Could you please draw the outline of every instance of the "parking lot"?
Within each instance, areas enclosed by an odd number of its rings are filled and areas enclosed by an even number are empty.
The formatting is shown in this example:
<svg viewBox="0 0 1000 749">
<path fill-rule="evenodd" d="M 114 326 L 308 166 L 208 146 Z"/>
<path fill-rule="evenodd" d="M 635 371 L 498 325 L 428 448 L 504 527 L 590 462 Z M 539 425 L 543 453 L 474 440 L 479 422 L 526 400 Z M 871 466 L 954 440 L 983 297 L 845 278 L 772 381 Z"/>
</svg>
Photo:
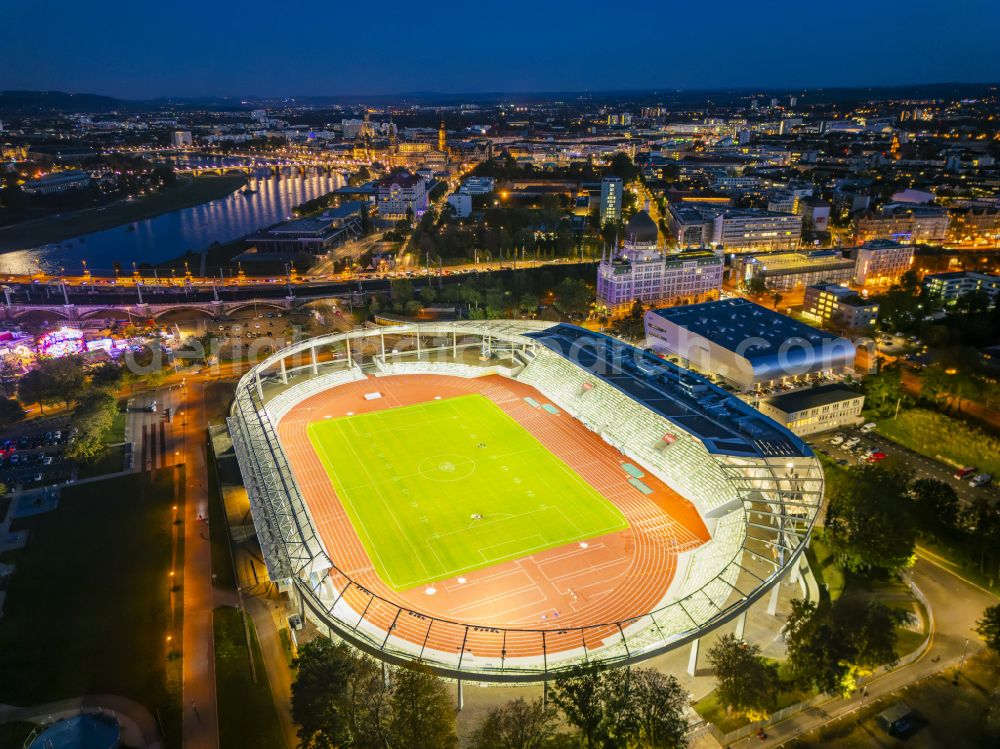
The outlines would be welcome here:
<svg viewBox="0 0 1000 749">
<path fill-rule="evenodd" d="M 64 420 L 49 420 L 45 426 L 7 434 L 0 438 L 0 480 L 11 489 L 24 488 L 54 483 L 71 478 L 74 465 L 63 461 L 62 454 L 65 447 L 75 435 L 75 429 Z"/>
<path fill-rule="evenodd" d="M 952 486 L 963 504 L 970 504 L 980 497 L 986 496 L 995 502 L 1000 500 L 1000 492 L 994 482 L 980 487 L 969 486 L 971 475 L 963 479 L 955 478 L 956 468 L 941 462 L 913 452 L 892 441 L 881 436 L 875 431 L 864 433 L 856 428 L 809 437 L 809 441 L 817 451 L 827 455 L 841 465 L 852 466 L 871 461 L 869 456 L 873 453 L 881 453 L 895 466 L 911 471 L 915 478 L 933 478 Z M 837 445 L 831 443 L 838 435 L 844 437 L 844 442 Z M 847 446 L 854 438 L 859 441 L 851 447 Z"/>
</svg>

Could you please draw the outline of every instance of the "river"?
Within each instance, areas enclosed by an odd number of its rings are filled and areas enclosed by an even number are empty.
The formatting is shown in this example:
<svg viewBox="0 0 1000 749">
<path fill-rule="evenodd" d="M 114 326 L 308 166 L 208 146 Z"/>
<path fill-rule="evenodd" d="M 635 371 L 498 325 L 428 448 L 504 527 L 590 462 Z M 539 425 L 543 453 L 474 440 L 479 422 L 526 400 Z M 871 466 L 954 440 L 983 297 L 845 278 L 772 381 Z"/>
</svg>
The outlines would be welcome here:
<svg viewBox="0 0 1000 749">
<path fill-rule="evenodd" d="M 225 197 L 196 206 L 170 212 L 148 219 L 77 237 L 54 244 L 0 255 L 0 274 L 58 273 L 61 267 L 69 276 L 82 273 L 84 260 L 92 273 L 111 275 L 116 261 L 126 271 L 130 271 L 132 262 L 154 264 L 177 258 L 189 250 L 200 251 L 215 243 L 229 242 L 289 218 L 293 207 L 344 185 L 344 176 L 335 172 L 331 175 L 310 173 L 306 176 L 253 176 L 248 185 L 256 193 L 244 195 L 239 189 Z"/>
</svg>

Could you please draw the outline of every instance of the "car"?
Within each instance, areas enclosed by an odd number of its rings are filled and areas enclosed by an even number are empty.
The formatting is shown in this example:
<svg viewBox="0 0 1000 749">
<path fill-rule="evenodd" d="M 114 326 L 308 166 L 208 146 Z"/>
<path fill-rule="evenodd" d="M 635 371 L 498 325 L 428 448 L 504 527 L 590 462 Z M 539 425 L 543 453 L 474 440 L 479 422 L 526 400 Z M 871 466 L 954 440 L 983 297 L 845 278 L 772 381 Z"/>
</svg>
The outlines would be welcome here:
<svg viewBox="0 0 1000 749">
<path fill-rule="evenodd" d="M 42 460 L 42 464 L 45 465 L 51 465 L 53 462 L 53 457 L 51 456 L 45 456 Z"/>
<path fill-rule="evenodd" d="M 844 448 L 852 448 L 859 444 L 861 440 L 860 437 L 851 437 L 844 442 Z"/>
<path fill-rule="evenodd" d="M 992 475 L 984 473 L 982 474 L 978 474 L 972 477 L 968 482 L 970 487 L 975 488 L 981 487 L 989 484 L 992 480 Z"/>
<path fill-rule="evenodd" d="M 846 459 L 841 458 L 836 461 L 836 464 L 840 466 L 844 466 L 848 465 L 849 461 Z"/>
<path fill-rule="evenodd" d="M 845 438 L 841 435 L 837 435 L 832 438 L 829 441 L 830 444 L 836 446 L 843 444 Z"/>
<path fill-rule="evenodd" d="M 975 473 L 977 467 L 963 467 L 958 469 L 954 475 L 954 478 L 958 480 L 964 480 L 969 476 Z"/>
<path fill-rule="evenodd" d="M 33 482 L 38 483 L 42 482 L 44 479 L 44 477 L 42 473 L 37 473 L 32 479 Z"/>
<path fill-rule="evenodd" d="M 869 422 L 864 424 L 860 427 L 860 431 L 867 434 L 875 430 L 877 426 L 875 422 Z"/>
<path fill-rule="evenodd" d="M 867 456 L 866 460 L 871 463 L 875 463 L 879 462 L 883 460 L 888 456 L 883 452 L 877 451 L 872 453 Z"/>
</svg>

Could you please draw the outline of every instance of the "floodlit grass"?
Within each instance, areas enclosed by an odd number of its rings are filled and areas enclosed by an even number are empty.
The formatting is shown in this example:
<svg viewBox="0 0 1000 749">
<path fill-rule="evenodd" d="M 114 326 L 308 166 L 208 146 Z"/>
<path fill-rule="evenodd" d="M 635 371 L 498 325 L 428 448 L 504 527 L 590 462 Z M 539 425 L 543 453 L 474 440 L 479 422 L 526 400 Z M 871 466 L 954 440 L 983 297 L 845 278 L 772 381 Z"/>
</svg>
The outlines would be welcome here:
<svg viewBox="0 0 1000 749">
<path fill-rule="evenodd" d="M 564 544 L 627 528 L 623 514 L 491 401 L 477 394 L 360 415 L 319 421 L 308 425 L 308 434 L 378 573 L 387 584 L 400 590 L 443 579 Z"/>
<path fill-rule="evenodd" d="M 175 481 L 183 488 L 183 469 L 165 469 L 153 475 L 152 481 L 139 474 L 63 489 L 57 510 L 22 522 L 32 533 L 27 547 L 8 559 L 18 565 L 9 586 L 5 616 L 0 623 L 0 703 L 31 705 L 93 693 L 124 694 L 159 714 L 168 747 L 180 747 L 180 659 L 169 660 L 166 637 L 170 629 L 170 579 Z M 181 611 L 178 605 L 173 631 L 181 633 Z M 178 544 L 179 559 L 183 559 L 183 546 Z"/>
<path fill-rule="evenodd" d="M 713 690 L 693 705 L 694 710 L 707 721 L 714 724 L 721 732 L 725 734 L 748 725 L 750 721 L 742 714 L 729 712 L 725 706 L 719 704 L 716 690 Z M 782 681 L 782 686 L 777 694 L 775 711 L 783 709 L 789 706 L 806 700 L 815 696 L 815 692 L 797 689 L 790 683 L 788 674 L 784 672 L 784 667 L 779 665 L 779 674 Z"/>
<path fill-rule="evenodd" d="M 910 409 L 900 413 L 898 417 L 878 421 L 878 433 L 903 445 L 914 451 L 932 458 L 943 457 L 954 463 L 976 467 L 981 471 L 1000 477 L 1000 440 L 961 421 L 936 412 L 924 409 Z"/>
<path fill-rule="evenodd" d="M 275 749 L 286 745 L 268 681 L 262 656 L 252 620 L 247 621 L 251 640 L 257 683 L 253 682 L 249 665 L 249 658 L 242 617 L 237 609 L 230 607 L 218 607 L 213 613 L 220 749 Z"/>
</svg>

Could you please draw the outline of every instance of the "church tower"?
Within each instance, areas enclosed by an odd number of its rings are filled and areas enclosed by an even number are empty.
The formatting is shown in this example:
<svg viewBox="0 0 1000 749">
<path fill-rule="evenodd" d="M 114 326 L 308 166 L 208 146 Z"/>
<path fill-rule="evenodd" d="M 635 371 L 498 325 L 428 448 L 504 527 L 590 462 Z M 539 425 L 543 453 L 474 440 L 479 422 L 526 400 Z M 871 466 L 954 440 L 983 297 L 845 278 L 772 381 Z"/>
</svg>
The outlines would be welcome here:
<svg viewBox="0 0 1000 749">
<path fill-rule="evenodd" d="M 444 119 L 442 118 L 439 128 L 438 135 L 438 150 L 442 152 L 447 152 L 447 138 Z"/>
</svg>

